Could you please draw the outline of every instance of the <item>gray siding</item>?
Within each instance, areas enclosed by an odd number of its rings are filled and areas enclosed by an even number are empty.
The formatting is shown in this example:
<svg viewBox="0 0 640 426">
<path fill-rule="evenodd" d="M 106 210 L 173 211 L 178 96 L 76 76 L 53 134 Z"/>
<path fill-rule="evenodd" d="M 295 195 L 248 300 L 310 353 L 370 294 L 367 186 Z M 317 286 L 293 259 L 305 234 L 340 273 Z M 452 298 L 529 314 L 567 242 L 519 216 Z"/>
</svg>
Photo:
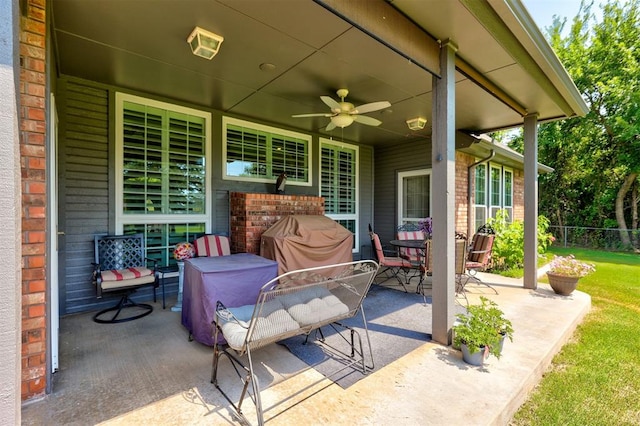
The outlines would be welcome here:
<svg viewBox="0 0 640 426">
<path fill-rule="evenodd" d="M 113 108 L 109 103 L 117 89 L 69 77 L 61 77 L 57 83 L 57 93 L 59 122 L 58 196 L 59 230 L 65 233 L 59 240 L 59 265 L 60 311 L 61 315 L 100 309 L 113 305 L 116 301 L 111 295 L 97 300 L 91 277 L 94 254 L 93 243 L 94 235 L 111 233 L 113 229 L 113 165 L 112 153 L 114 118 L 109 116 Z M 271 192 L 274 184 L 261 184 L 222 180 L 221 162 L 222 142 L 219 130 L 221 114 L 212 110 L 213 117 L 212 216 L 212 233 L 229 233 L 229 191 L 254 192 Z M 369 257 L 368 225 L 373 222 L 374 207 L 374 161 L 373 148 L 369 146 L 360 146 L 359 238 L 357 249 L 365 247 L 364 257 Z M 318 176 L 317 161 L 312 164 L 314 176 L 312 187 L 287 186 L 287 192 L 293 194 L 318 194 Z M 167 278 L 167 295 L 175 295 L 177 291 L 177 278 Z M 152 300 L 151 289 L 145 288 L 136 293 L 135 300 Z M 314 158 L 318 158 L 319 144 L 317 134 L 313 139 Z M 354 252 L 354 259 L 362 255 Z M 161 288 L 157 297 L 161 299 Z"/>
<path fill-rule="evenodd" d="M 395 230 L 397 226 L 397 172 L 431 167 L 431 141 L 426 139 L 396 145 L 392 147 L 379 148 L 375 149 L 375 181 L 374 220 L 373 227 L 383 243 L 395 238 Z"/>
<path fill-rule="evenodd" d="M 92 309 L 96 303 L 95 290 L 91 280 L 93 256 L 93 237 L 95 233 L 108 233 L 109 205 L 108 164 L 109 130 L 108 113 L 108 91 L 78 82 L 63 80 L 58 83 L 59 133 L 59 229 L 64 232 L 60 248 L 60 281 L 61 315 Z"/>
</svg>

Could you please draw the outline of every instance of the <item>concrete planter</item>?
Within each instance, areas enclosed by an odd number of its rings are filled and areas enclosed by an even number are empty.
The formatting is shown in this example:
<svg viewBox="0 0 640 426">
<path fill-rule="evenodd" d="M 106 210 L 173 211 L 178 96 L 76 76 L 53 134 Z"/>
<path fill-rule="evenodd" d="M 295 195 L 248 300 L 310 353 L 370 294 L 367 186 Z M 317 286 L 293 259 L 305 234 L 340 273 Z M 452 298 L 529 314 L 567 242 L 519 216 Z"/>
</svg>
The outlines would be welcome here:
<svg viewBox="0 0 640 426">
<path fill-rule="evenodd" d="M 580 277 L 573 277 L 562 275 L 554 274 L 547 271 L 547 275 L 550 285 L 556 294 L 565 295 L 570 295 L 576 288 Z"/>
</svg>

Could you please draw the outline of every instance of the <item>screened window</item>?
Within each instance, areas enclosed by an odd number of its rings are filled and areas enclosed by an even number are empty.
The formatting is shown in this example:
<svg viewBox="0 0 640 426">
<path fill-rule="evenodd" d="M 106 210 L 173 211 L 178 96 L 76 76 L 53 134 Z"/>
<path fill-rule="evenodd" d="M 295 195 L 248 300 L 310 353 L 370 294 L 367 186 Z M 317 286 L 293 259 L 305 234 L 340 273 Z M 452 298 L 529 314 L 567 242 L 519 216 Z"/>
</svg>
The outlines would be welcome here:
<svg viewBox="0 0 640 426">
<path fill-rule="evenodd" d="M 402 225 L 408 223 L 416 223 L 420 220 L 431 216 L 431 171 L 425 169 L 398 173 L 398 209 L 398 225 Z"/>
<path fill-rule="evenodd" d="M 497 212 L 502 209 L 507 211 L 509 221 L 513 221 L 513 171 L 497 164 L 482 164 L 475 167 L 475 201 L 474 210 L 475 216 L 474 223 L 476 229 L 485 224 L 489 218 L 496 217 Z M 486 178 L 489 173 L 489 179 Z"/>
<path fill-rule="evenodd" d="M 358 208 L 358 147 L 346 144 L 337 144 L 321 138 L 320 173 L 320 194 L 325 200 L 325 214 L 338 222 L 354 233 L 354 248 L 359 246 L 358 241 Z"/>
<path fill-rule="evenodd" d="M 209 140 L 210 114 L 169 104 L 119 93 L 116 96 L 116 191 L 116 227 L 119 232 L 145 232 L 148 256 L 160 259 L 165 266 L 171 261 L 176 229 L 184 231 L 180 241 L 189 240 L 191 228 L 200 234 L 210 226 L 208 217 L 207 156 Z"/>
<path fill-rule="evenodd" d="M 502 193 L 501 191 L 502 169 L 498 167 L 492 165 L 490 169 L 490 191 L 489 189 L 490 197 L 490 216 L 495 217 L 497 213 L 500 209 L 502 205 Z"/>
<path fill-rule="evenodd" d="M 510 222 L 513 221 L 513 171 L 506 169 L 504 169 L 503 185 L 504 191 L 503 205 L 503 209 L 506 210 Z"/>
<path fill-rule="evenodd" d="M 224 177 L 228 179 L 270 182 L 277 178 L 281 173 L 286 172 L 287 176 L 287 184 L 310 185 L 310 136 L 260 125 L 227 117 L 223 117 L 224 141 Z"/>
</svg>

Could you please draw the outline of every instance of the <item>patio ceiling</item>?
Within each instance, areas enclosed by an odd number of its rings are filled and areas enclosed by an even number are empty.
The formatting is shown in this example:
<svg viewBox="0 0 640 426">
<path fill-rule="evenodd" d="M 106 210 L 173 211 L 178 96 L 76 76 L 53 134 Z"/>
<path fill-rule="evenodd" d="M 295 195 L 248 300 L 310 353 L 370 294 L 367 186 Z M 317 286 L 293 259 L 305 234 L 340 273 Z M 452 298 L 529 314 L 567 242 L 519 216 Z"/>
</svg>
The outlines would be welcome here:
<svg viewBox="0 0 640 426">
<path fill-rule="evenodd" d="M 427 137 L 431 135 L 432 76 L 428 71 L 328 10 L 332 3 L 348 4 L 340 1 L 284 0 L 155 0 L 151 1 L 75 0 L 51 0 L 55 63 L 59 74 L 78 77 L 159 97 L 214 109 L 243 118 L 373 145 L 385 145 Z M 506 104 L 505 98 L 529 113 L 538 113 L 541 121 L 584 114 L 584 102 L 519 0 L 392 0 L 356 0 L 361 6 L 400 12 L 407 17 L 406 26 L 416 25 L 437 40 L 451 39 L 459 46 L 456 82 L 456 128 L 475 133 L 522 125 L 522 114 Z M 291 118 L 292 114 L 330 111 L 319 96 L 326 95 L 337 99 L 337 88 L 349 89 L 347 100 L 357 105 L 382 100 L 391 101 L 391 108 L 366 115 L 383 120 L 378 128 L 355 123 L 348 127 L 325 132 L 328 118 Z M 211 61 L 192 55 L 186 39 L 196 25 L 225 37 L 219 52 Z M 410 131 L 404 121 L 419 116 L 428 118 L 427 126 L 421 131 Z M 260 64 L 274 64 L 273 69 L 262 70 Z M 490 93 L 503 92 L 503 101 Z"/>
</svg>

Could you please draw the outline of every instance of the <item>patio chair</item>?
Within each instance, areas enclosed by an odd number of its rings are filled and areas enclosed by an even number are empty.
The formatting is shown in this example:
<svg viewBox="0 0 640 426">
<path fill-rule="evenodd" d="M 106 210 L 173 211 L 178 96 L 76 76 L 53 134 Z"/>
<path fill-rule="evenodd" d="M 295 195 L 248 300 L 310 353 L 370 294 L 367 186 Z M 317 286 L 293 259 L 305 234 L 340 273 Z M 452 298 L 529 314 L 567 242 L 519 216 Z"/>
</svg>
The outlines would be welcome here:
<svg viewBox="0 0 640 426">
<path fill-rule="evenodd" d="M 407 223 L 397 227 L 397 240 L 425 240 L 425 234 L 415 223 Z M 400 247 L 399 252 L 399 256 L 412 262 L 421 262 L 423 255 L 419 249 Z"/>
<path fill-rule="evenodd" d="M 466 271 L 465 274 L 466 279 L 464 285 L 471 281 L 489 288 L 498 294 L 497 290 L 490 285 L 479 279 L 475 274 L 479 271 L 484 271 L 490 267 L 491 262 L 492 250 L 495 238 L 495 234 L 492 228 L 487 225 L 483 225 L 474 236 L 470 244 L 465 264 Z"/>
<path fill-rule="evenodd" d="M 379 272 L 377 273 L 376 278 L 384 272 L 388 278 L 394 277 L 407 293 L 408 291 L 406 286 L 409 282 L 411 277 L 408 274 L 410 270 L 419 270 L 419 265 L 415 265 L 407 260 L 395 255 L 395 252 L 384 251 L 378 235 L 370 229 L 370 234 L 373 250 L 376 260 L 380 266 Z M 406 283 L 402 280 L 401 275 L 403 275 L 406 281 Z M 392 277 L 388 277 L 390 273 Z"/>
<path fill-rule="evenodd" d="M 145 258 L 144 235 L 140 233 L 131 235 L 95 235 L 94 243 L 93 281 L 96 287 L 97 298 L 102 298 L 104 293 L 121 293 L 122 295 L 118 303 L 112 307 L 100 311 L 93 316 L 94 321 L 100 323 L 119 323 L 134 320 L 148 315 L 153 311 L 153 307 L 148 304 L 134 302 L 130 297 L 137 289 L 147 286 L 153 287 L 153 298 L 156 303 L 156 294 L 155 290 L 159 285 L 159 275 L 157 261 Z M 153 267 L 149 268 L 146 262 L 153 262 Z M 114 311 L 115 315 L 106 315 Z M 127 315 L 130 311 L 134 314 Z"/>
<path fill-rule="evenodd" d="M 212 235 L 208 234 L 197 238 L 194 242 L 194 246 L 197 257 L 201 257 L 222 256 L 231 254 L 229 237 L 222 235 Z"/>
</svg>

